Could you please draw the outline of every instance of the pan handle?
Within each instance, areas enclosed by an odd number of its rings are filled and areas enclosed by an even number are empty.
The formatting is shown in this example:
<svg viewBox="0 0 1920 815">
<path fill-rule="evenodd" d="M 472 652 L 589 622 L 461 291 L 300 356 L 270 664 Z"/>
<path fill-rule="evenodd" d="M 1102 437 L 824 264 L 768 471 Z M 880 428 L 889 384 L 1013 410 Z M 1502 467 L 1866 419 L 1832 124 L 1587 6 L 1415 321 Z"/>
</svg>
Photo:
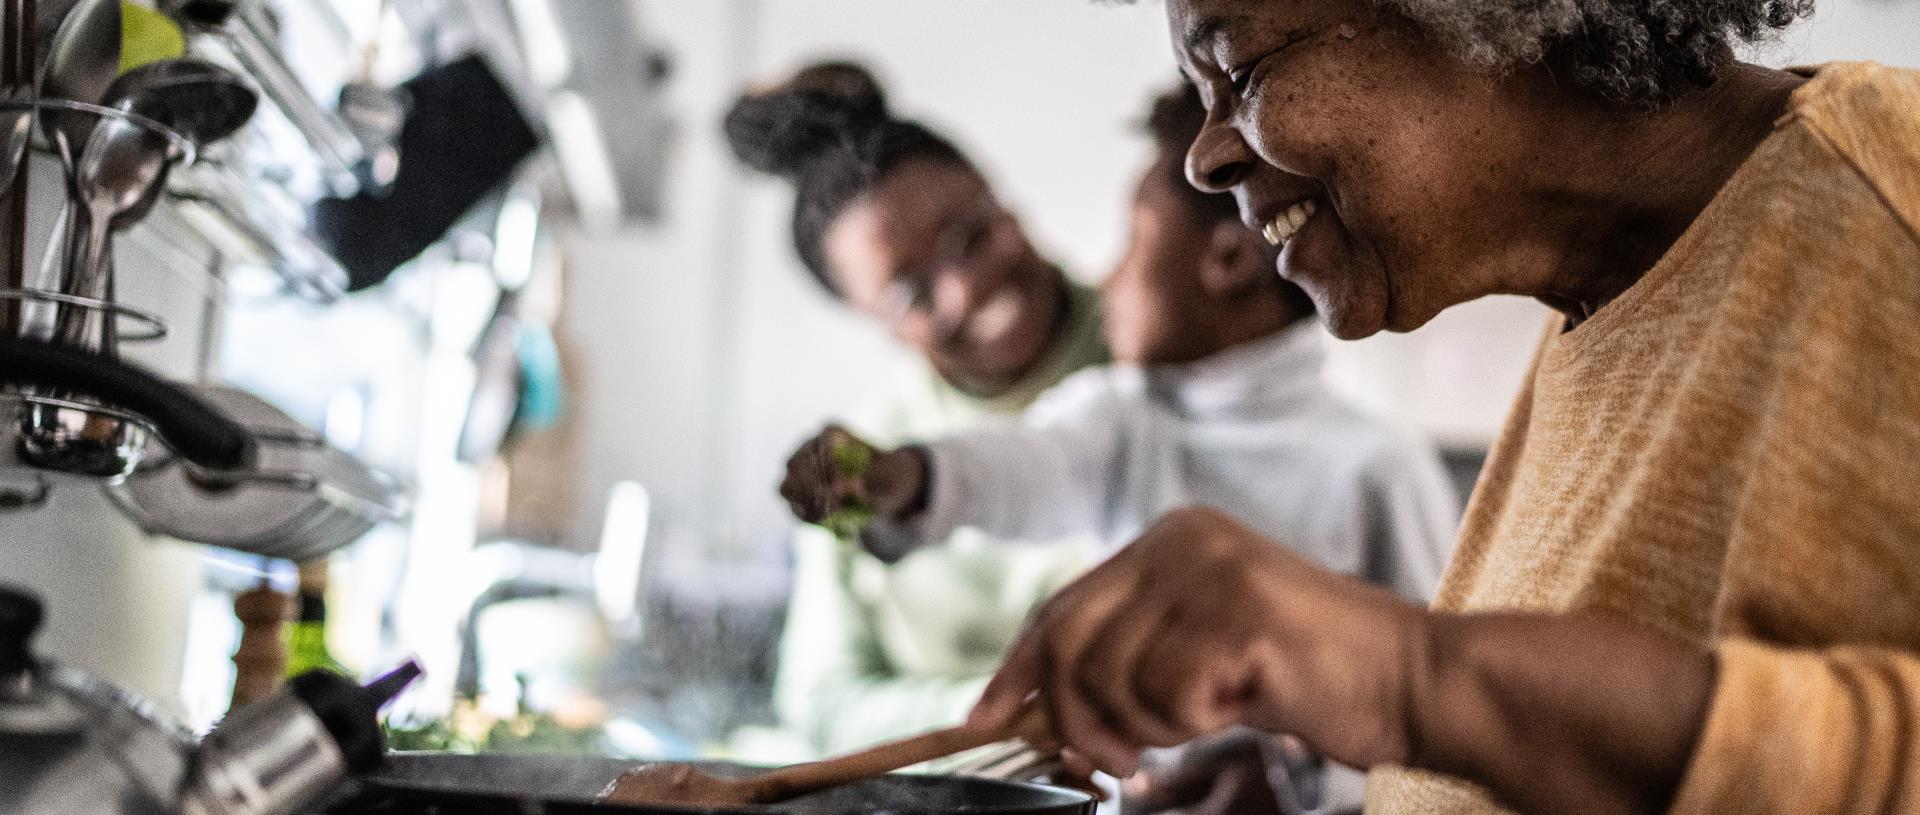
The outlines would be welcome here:
<svg viewBox="0 0 1920 815">
<path fill-rule="evenodd" d="M 193 464 L 215 470 L 239 470 L 252 467 L 257 446 L 247 430 L 185 389 L 168 382 L 136 366 L 96 353 L 32 340 L 0 337 L 0 384 L 73 390 L 148 418 L 170 447 Z"/>
</svg>

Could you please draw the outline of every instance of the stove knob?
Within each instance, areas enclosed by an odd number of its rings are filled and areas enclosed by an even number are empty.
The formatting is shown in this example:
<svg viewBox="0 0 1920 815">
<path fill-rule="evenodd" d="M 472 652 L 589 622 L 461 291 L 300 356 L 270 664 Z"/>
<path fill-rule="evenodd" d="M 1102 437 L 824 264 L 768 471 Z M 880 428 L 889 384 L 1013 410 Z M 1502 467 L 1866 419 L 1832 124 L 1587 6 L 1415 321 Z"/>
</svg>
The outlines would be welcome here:
<svg viewBox="0 0 1920 815">
<path fill-rule="evenodd" d="M 37 596 L 21 588 L 0 584 L 0 682 L 10 680 L 32 669 L 34 665 L 30 645 L 43 620 L 43 605 Z"/>
</svg>

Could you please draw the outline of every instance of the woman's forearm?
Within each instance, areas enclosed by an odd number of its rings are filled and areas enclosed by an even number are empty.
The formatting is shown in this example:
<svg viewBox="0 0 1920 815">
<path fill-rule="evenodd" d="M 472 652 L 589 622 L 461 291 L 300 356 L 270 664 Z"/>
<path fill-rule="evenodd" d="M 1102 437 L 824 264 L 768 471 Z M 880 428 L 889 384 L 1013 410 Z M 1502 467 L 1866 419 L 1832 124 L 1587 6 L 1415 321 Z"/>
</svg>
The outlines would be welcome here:
<svg viewBox="0 0 1920 815">
<path fill-rule="evenodd" d="M 1421 652 L 1409 667 L 1410 753 L 1415 766 L 1470 778 L 1487 785 L 1507 803 L 1527 812 L 1656 812 L 1665 810 L 1684 772 L 1706 715 L 1714 680 L 1712 656 L 1694 646 L 1619 623 L 1591 619 L 1515 614 L 1464 615 L 1430 614 Z"/>
<path fill-rule="evenodd" d="M 1125 777 L 1137 769 L 1140 747 L 1176 744 L 1234 723 L 1297 735 L 1326 756 L 1356 766 L 1409 765 L 1476 780 L 1515 808 L 1536 813 L 1615 813 L 1660 811 L 1672 800 L 1702 730 L 1716 678 L 1714 659 L 1695 645 L 1605 619 L 1535 614 L 1441 614 L 1429 612 L 1352 578 L 1333 574 L 1214 509 L 1190 508 L 1168 512 L 1135 542 L 1050 599 L 1017 642 L 972 717 L 984 727 L 1013 723 L 1031 694 L 1039 692 L 1067 744 L 1109 773 Z"/>
</svg>

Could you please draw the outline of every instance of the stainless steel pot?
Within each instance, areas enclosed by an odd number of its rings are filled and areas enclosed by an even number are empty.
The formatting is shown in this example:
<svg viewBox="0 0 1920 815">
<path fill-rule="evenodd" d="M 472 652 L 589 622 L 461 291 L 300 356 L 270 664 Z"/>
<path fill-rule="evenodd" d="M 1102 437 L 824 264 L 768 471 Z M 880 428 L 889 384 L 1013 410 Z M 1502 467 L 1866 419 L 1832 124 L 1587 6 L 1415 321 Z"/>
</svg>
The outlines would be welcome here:
<svg viewBox="0 0 1920 815">
<path fill-rule="evenodd" d="M 254 466 L 245 472 L 207 474 L 165 455 L 149 455 L 128 478 L 105 487 L 109 498 L 144 530 L 180 539 L 298 561 L 314 560 L 357 539 L 375 524 L 398 517 L 407 509 L 399 487 L 388 478 L 325 443 L 324 439 L 260 398 L 234 388 L 200 385 L 188 389 L 248 429 L 259 447 Z"/>
<path fill-rule="evenodd" d="M 0 584 L 0 815 L 99 815 L 106 812 L 145 815 L 290 815 L 324 794 L 350 772 L 363 772 L 381 762 L 384 744 L 376 723 L 377 709 L 419 674 L 412 663 L 364 688 L 342 677 L 317 670 L 293 678 L 281 692 L 236 711 L 199 743 L 186 730 L 133 695 L 81 673 L 34 658 L 30 646 L 44 613 L 37 596 Z"/>
<path fill-rule="evenodd" d="M 1084 793 L 1043 785 L 954 776 L 896 774 L 796 799 L 785 804 L 705 810 L 670 807 L 637 807 L 598 803 L 595 799 L 615 777 L 639 762 L 576 756 L 490 754 L 468 755 L 404 753 L 390 755 L 383 769 L 359 781 L 359 789 L 326 808 L 327 815 L 610 815 L 641 813 L 684 815 L 691 811 L 753 814 L 844 815 L 879 813 L 934 815 L 963 812 L 972 815 L 1092 815 L 1095 802 Z M 720 775 L 741 775 L 754 770 L 736 765 L 709 764 L 702 769 Z"/>
<path fill-rule="evenodd" d="M 212 471 L 236 471 L 251 468 L 255 462 L 256 442 L 247 430 L 190 392 L 127 363 L 105 355 L 28 340 L 0 337 L 0 385 L 29 386 L 80 393 L 140 416 L 152 424 L 174 453 Z"/>
</svg>

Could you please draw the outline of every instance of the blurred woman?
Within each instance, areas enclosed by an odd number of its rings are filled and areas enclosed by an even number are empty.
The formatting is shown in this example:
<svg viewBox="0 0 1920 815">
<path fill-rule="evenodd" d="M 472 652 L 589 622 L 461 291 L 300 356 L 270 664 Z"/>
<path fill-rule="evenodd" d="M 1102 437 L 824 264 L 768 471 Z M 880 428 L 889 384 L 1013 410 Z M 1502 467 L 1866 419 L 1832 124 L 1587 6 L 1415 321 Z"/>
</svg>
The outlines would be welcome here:
<svg viewBox="0 0 1920 815">
<path fill-rule="evenodd" d="M 1920 811 L 1920 475 L 1920 107 L 1920 73 L 1857 63 L 1783 73 L 1736 61 L 1731 43 L 1783 27 L 1811 9 L 1806 0 L 1168 0 L 1175 49 L 1210 110 L 1188 157 L 1188 177 L 1200 188 L 1235 193 L 1244 219 L 1281 248 L 1277 271 L 1310 292 L 1332 332 L 1345 338 L 1418 327 L 1447 307 L 1499 292 L 1534 297 L 1558 311 L 1469 509 L 1460 546 L 1431 611 L 1314 565 L 1211 509 L 1178 510 L 1044 607 L 976 711 L 982 726 L 1006 720 L 1037 690 L 1072 746 L 1111 773 L 1131 773 L 1142 745 L 1168 744 L 1235 723 L 1295 734 L 1332 757 L 1375 768 L 1368 807 L 1386 813 L 1552 812 L 1812 813 Z"/>
<path fill-rule="evenodd" d="M 860 434 L 888 443 L 944 435 L 995 415 L 1016 415 L 1043 391 L 1079 368 L 1107 361 L 1095 294 L 1075 284 L 1032 246 L 1016 217 L 998 202 L 986 177 L 952 142 L 917 122 L 894 116 L 874 76 L 857 65 L 835 62 L 810 66 L 775 86 L 744 94 L 726 117 L 726 134 L 740 160 L 793 185 L 792 240 L 802 265 L 827 293 L 885 328 L 921 358 L 846 419 Z M 784 718 L 820 751 L 837 751 L 959 720 L 973 702 L 1032 608 L 1091 563 L 1096 547 L 1091 540 L 1044 547 L 1013 547 L 972 532 L 957 533 L 948 543 L 887 562 L 815 528 L 797 536 L 795 588 L 780 660 L 776 698 Z"/>
</svg>

